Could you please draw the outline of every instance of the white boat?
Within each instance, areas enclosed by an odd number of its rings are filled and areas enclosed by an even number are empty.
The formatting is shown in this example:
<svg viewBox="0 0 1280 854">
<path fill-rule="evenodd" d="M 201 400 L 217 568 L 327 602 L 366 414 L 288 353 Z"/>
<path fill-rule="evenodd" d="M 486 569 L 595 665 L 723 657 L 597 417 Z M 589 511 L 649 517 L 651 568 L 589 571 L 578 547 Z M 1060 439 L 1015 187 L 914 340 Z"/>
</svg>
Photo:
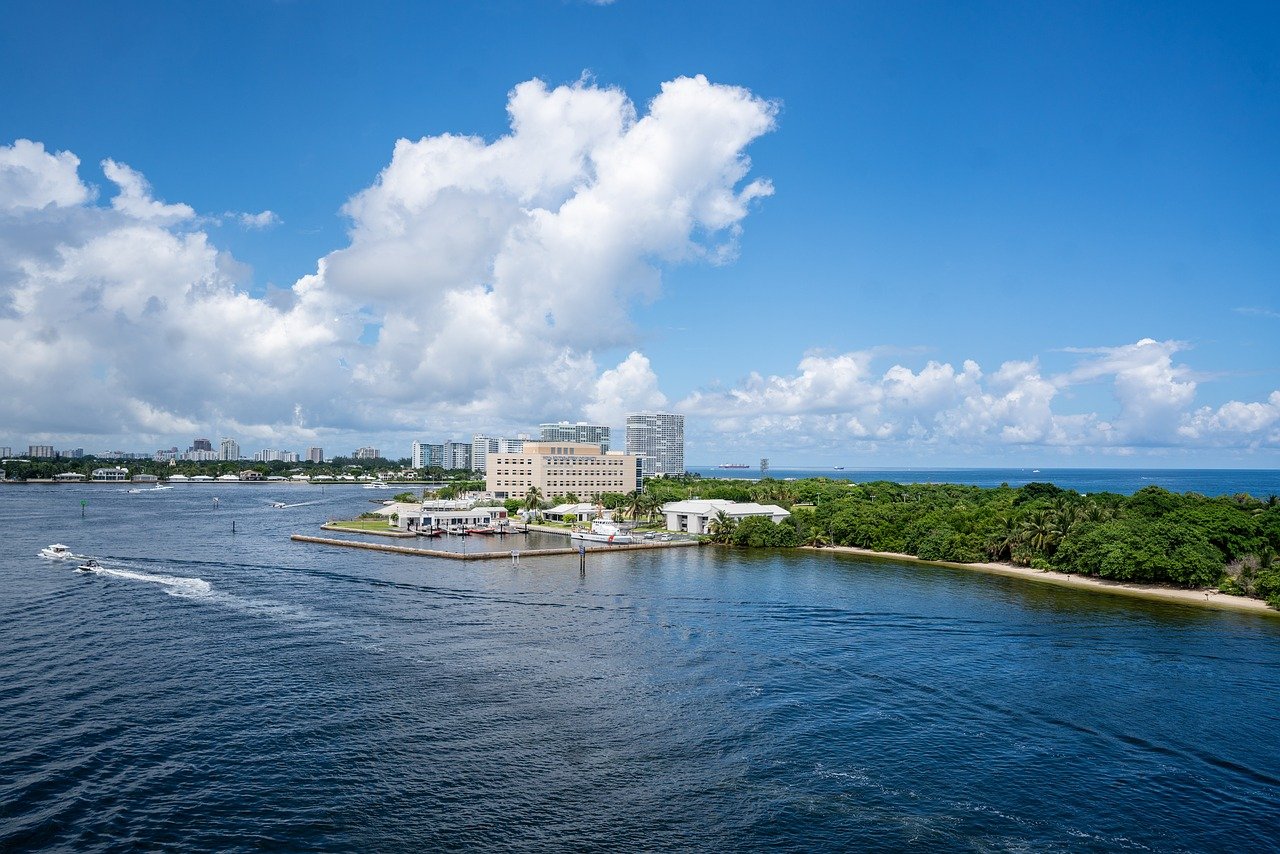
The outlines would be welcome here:
<svg viewBox="0 0 1280 854">
<path fill-rule="evenodd" d="M 90 559 L 76 567 L 78 571 L 91 572 L 102 568 L 100 564 L 94 559 Z"/>
<path fill-rule="evenodd" d="M 80 556 L 74 554 L 69 547 L 63 544 L 55 543 L 41 549 L 38 554 L 40 557 L 53 560 L 57 560 L 80 559 Z"/>
<path fill-rule="evenodd" d="M 388 484 L 380 480 L 375 480 L 367 483 L 362 487 L 365 489 L 386 489 L 391 488 Z"/>
<path fill-rule="evenodd" d="M 628 544 L 632 542 L 632 537 L 630 533 L 624 532 L 611 522 L 603 521 L 594 521 L 589 529 L 573 529 L 570 535 L 572 539 L 613 544 Z"/>
</svg>

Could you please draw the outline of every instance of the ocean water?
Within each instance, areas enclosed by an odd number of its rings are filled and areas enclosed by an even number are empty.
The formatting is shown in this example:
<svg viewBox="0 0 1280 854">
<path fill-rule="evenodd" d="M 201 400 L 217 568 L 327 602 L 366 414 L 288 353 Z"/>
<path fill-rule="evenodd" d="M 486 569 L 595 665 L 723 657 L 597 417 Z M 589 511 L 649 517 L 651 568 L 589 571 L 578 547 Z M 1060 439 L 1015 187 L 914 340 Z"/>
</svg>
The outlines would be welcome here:
<svg viewBox="0 0 1280 854">
<path fill-rule="evenodd" d="M 1271 495 L 1280 495 L 1280 470 L 1226 469 L 1123 469 L 1101 468 L 1034 469 L 1026 468 L 917 468 L 895 469 L 773 468 L 768 475 L 774 479 L 823 477 L 858 482 L 887 481 L 902 483 L 953 483 L 995 488 L 1005 483 L 1016 488 L 1031 482 L 1050 482 L 1062 488 L 1084 493 L 1107 492 L 1131 494 L 1146 486 L 1155 485 L 1172 492 L 1195 492 L 1210 496 L 1244 493 L 1263 499 Z M 701 466 L 688 469 L 707 477 L 760 479 L 759 469 L 720 469 L 714 466 Z"/>
<path fill-rule="evenodd" d="M 1121 599 L 962 571 L 808 553 L 742 553 L 710 547 L 591 555 L 583 576 L 574 557 L 469 564 L 294 543 L 287 536 L 366 508 L 368 495 L 331 486 L 306 506 L 276 511 L 263 503 L 271 487 L 185 487 L 146 496 L 87 486 L 0 487 L 0 850 L 428 850 L 442 848 L 589 850 L 1273 850 L 1280 835 L 1280 619 Z M 106 570 L 87 574 L 34 556 L 55 540 L 101 560 Z"/>
</svg>

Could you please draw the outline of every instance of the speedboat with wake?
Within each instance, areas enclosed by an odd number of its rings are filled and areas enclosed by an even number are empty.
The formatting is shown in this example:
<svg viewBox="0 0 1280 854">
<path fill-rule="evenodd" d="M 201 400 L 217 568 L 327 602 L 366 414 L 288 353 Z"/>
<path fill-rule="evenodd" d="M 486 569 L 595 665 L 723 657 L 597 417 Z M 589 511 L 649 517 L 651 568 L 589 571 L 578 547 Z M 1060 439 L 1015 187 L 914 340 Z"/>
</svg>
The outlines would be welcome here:
<svg viewBox="0 0 1280 854">
<path fill-rule="evenodd" d="M 76 571 L 83 572 L 91 572 L 102 568 L 100 564 L 94 559 L 88 559 L 88 560 L 76 567 Z"/>
<path fill-rule="evenodd" d="M 38 556 L 44 558 L 52 560 L 62 560 L 81 559 L 81 556 L 74 554 L 68 546 L 59 543 L 55 543 L 43 548 L 38 552 Z"/>
</svg>

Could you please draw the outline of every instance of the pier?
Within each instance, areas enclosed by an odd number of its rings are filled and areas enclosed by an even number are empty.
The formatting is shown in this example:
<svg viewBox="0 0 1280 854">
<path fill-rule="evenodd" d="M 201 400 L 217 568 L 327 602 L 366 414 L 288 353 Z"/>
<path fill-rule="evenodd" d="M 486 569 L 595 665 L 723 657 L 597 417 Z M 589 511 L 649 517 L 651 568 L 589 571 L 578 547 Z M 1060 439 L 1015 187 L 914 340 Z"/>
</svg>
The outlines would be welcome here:
<svg viewBox="0 0 1280 854">
<path fill-rule="evenodd" d="M 293 533 L 291 540 L 299 542 L 354 548 L 423 557 L 441 558 L 464 561 L 489 560 L 512 560 L 513 550 L 473 552 L 462 553 L 456 552 L 315 536 Z M 676 547 L 697 546 L 700 542 L 693 540 L 676 540 L 666 542 L 587 546 L 586 551 L 593 553 L 661 549 Z M 556 556 L 575 555 L 580 553 L 579 545 L 568 547 L 544 548 L 517 551 L 520 557 Z"/>
</svg>

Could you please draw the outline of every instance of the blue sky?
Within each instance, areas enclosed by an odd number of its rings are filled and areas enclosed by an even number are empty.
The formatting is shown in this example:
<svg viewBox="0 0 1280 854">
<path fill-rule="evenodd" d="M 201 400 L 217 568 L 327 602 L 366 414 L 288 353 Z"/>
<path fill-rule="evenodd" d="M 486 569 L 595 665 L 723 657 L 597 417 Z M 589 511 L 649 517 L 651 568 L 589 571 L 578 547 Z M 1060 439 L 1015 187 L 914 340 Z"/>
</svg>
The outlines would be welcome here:
<svg viewBox="0 0 1280 854">
<path fill-rule="evenodd" d="M 775 464 L 912 465 L 1275 465 L 1280 457 L 1280 13 L 1270 4 L 934 4 L 527 2 L 469 4 L 71 4 L 10 7 L 0 40 L 0 165 L 1 324 L 11 323 L 0 388 L 15 404 L 0 416 L 0 446 L 42 441 L 90 449 L 186 446 L 193 435 L 236 435 L 246 447 L 354 447 L 372 442 L 407 455 L 409 442 L 528 430 L 546 418 L 611 420 L 632 407 L 686 412 L 690 464 L 771 456 Z M 531 114 L 565 99 L 579 103 L 587 166 L 554 180 L 509 172 L 559 156 L 538 135 L 514 133 L 507 107 L 514 88 L 536 78 L 546 86 L 528 97 Z M 627 122 L 667 127 L 638 161 L 600 152 L 612 109 Z M 611 208 L 620 219 L 558 221 L 529 248 L 503 255 L 537 210 L 554 218 L 573 199 Z M 413 177 L 442 138 L 477 137 L 482 147 L 511 136 L 511 147 L 461 152 L 430 188 Z M 632 177 L 673 182 L 655 217 L 633 221 Z M 670 120 L 650 114 L 665 84 L 700 75 L 706 87 L 670 87 Z M 607 186 L 596 167 L 608 160 L 622 176 Z"/>
</svg>

